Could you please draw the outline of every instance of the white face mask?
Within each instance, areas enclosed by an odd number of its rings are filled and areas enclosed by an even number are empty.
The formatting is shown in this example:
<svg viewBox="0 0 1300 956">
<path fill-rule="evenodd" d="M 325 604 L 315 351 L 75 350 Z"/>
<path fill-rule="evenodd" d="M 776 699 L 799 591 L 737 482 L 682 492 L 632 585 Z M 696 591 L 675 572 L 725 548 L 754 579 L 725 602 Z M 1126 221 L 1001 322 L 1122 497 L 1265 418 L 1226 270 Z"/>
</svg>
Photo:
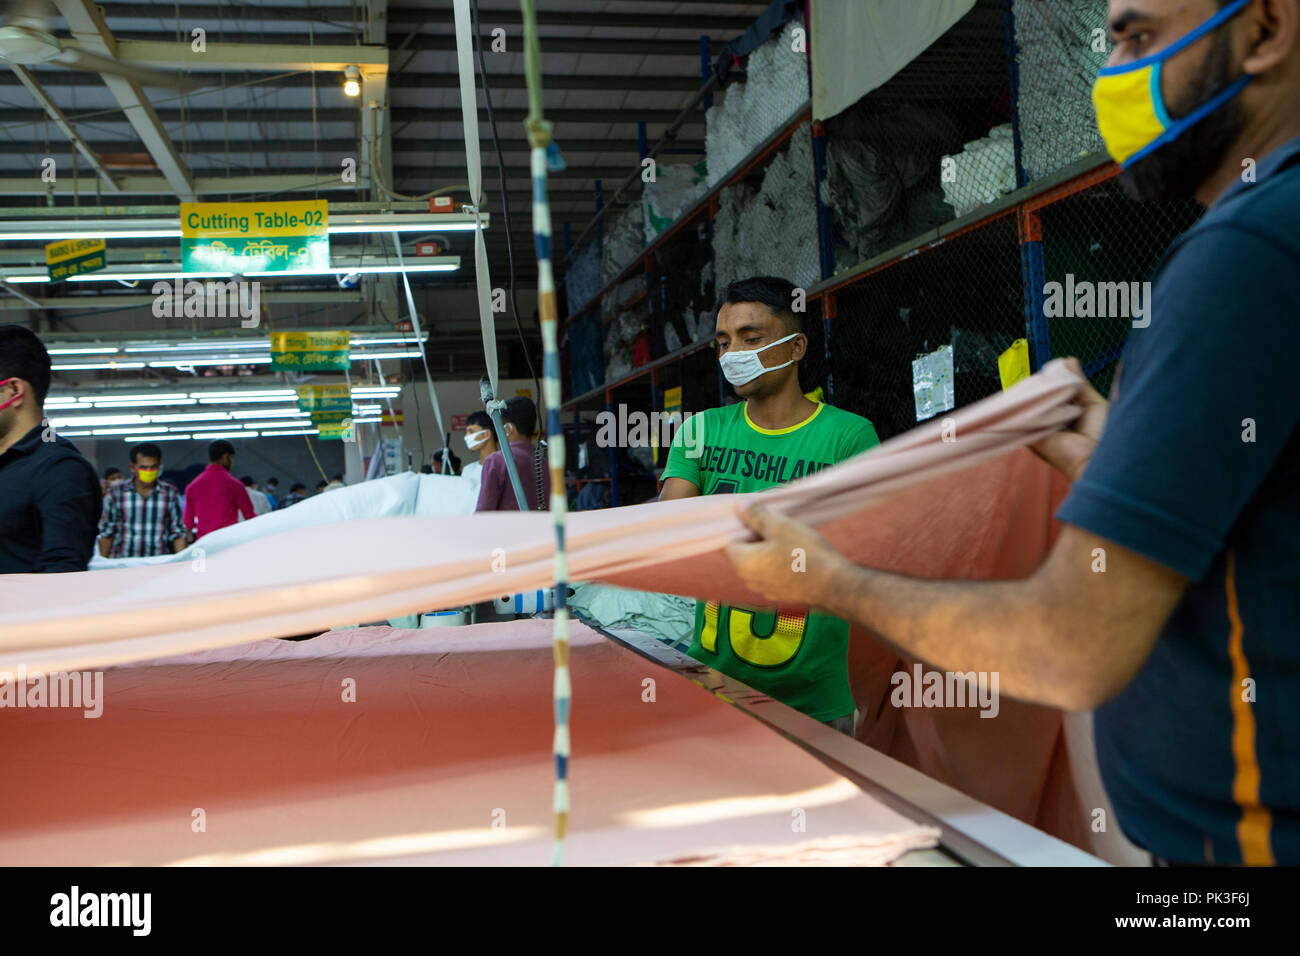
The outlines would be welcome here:
<svg viewBox="0 0 1300 956">
<path fill-rule="evenodd" d="M 793 365 L 794 359 L 772 367 L 764 367 L 759 357 L 759 353 L 795 338 L 800 333 L 793 333 L 766 346 L 750 350 L 735 350 L 723 354 L 719 360 L 724 376 L 732 386 L 742 386 L 752 381 L 763 374 Z"/>
<path fill-rule="evenodd" d="M 471 450 L 475 450 L 485 444 L 490 436 L 488 432 L 485 430 L 479 432 L 472 436 L 467 435 L 465 440 L 467 447 Z"/>
</svg>

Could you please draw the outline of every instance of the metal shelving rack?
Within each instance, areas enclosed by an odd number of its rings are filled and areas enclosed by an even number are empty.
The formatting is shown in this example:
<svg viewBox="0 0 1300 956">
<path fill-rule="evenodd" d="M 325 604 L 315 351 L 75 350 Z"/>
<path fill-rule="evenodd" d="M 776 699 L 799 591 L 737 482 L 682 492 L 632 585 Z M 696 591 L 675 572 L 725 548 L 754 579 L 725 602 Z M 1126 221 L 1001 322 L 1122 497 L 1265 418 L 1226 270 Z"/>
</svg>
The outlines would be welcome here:
<svg viewBox="0 0 1300 956">
<path fill-rule="evenodd" d="M 1069 161 L 1078 151 L 1070 139 L 1048 142 L 1059 168 L 1031 179 L 1026 172 L 1020 96 L 1021 70 L 1013 0 L 979 0 L 968 34 L 953 37 L 948 49 L 927 51 L 899 72 L 905 97 L 920 88 L 943 109 L 958 109 L 965 94 L 964 69 L 981 84 L 975 96 L 1001 101 L 985 129 L 1011 118 L 1015 172 L 1013 191 L 934 228 L 925 230 L 833 276 L 832 248 L 838 226 L 830 209 L 818 203 L 822 280 L 808 288 L 808 300 L 822 310 L 827 399 L 874 420 L 883 439 L 915 423 L 909 365 L 916 336 L 900 313 L 921 292 L 928 294 L 931 324 L 986 335 L 990 348 L 1002 351 L 1018 336 L 1027 339 L 1032 371 L 1056 355 L 1078 354 L 1095 385 L 1105 391 L 1127 328 L 1123 319 L 1049 320 L 1044 309 L 1046 283 L 1069 272 L 1092 268 L 1095 278 L 1141 280 L 1170 240 L 1196 217 L 1190 205 L 1145 206 L 1126 201 L 1114 186 L 1119 169 L 1100 152 Z M 756 150 L 569 318 L 585 315 L 614 287 L 639 271 L 648 272 L 658 249 L 702 215 L 716 211 L 719 191 L 752 174 L 808 123 L 819 195 L 826 176 L 826 147 L 835 137 L 804 108 Z M 689 345 L 564 403 L 576 421 L 583 410 L 614 409 L 617 391 L 627 404 L 652 410 L 660 407 L 662 372 L 706 347 L 708 342 Z M 991 378 L 957 399 L 959 405 L 999 388 L 996 367 Z M 864 96 L 860 104 L 900 102 L 887 85 Z M 1069 0 L 1042 0 L 1054 17 L 1069 9 Z M 893 421 L 893 428 L 881 431 L 876 412 Z M 617 472 L 612 470 L 613 504 L 619 504 Z M 906 77 L 914 63 L 917 76 Z M 968 308 L 973 297 L 981 308 Z"/>
</svg>

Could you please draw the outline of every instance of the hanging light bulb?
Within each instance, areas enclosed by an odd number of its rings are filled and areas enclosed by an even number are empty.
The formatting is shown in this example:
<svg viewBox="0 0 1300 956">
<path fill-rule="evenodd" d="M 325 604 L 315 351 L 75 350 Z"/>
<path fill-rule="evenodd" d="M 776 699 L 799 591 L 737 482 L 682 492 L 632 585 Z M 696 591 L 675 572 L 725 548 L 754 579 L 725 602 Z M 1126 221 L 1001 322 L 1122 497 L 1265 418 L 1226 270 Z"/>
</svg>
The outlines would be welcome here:
<svg viewBox="0 0 1300 956">
<path fill-rule="evenodd" d="M 352 97 L 358 96 L 360 92 L 360 75 L 358 67 L 354 66 L 348 66 L 345 70 L 345 82 L 343 87 L 345 95 Z"/>
</svg>

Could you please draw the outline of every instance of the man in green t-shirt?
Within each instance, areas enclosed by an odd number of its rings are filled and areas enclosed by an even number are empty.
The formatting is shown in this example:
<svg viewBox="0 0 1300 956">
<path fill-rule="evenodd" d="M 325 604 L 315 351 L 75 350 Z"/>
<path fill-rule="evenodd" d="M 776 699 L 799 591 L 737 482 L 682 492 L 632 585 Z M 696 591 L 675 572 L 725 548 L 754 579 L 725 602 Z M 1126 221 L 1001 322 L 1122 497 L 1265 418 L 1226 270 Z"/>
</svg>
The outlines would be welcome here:
<svg viewBox="0 0 1300 956">
<path fill-rule="evenodd" d="M 667 458 L 660 501 L 706 494 L 753 492 L 787 482 L 845 460 L 880 443 L 870 420 L 807 398 L 799 387 L 798 367 L 809 346 L 800 315 L 792 311 L 796 287 L 781 278 L 757 277 L 734 282 L 728 287 L 717 315 L 716 346 L 723 373 L 743 401 L 693 415 L 679 429 Z M 814 610 L 802 611 L 732 607 L 711 602 L 697 602 L 694 634 L 688 653 L 698 660 L 849 735 L 853 732 L 854 702 L 847 677 L 848 622 Z"/>
</svg>

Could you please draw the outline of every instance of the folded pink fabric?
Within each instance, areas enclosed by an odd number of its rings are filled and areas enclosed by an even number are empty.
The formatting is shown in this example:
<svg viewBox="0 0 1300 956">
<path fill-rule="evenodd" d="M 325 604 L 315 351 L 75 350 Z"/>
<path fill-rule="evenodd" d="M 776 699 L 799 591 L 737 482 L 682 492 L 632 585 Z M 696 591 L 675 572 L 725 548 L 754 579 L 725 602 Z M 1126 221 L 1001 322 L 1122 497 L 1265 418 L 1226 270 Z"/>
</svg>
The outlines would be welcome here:
<svg viewBox="0 0 1300 956">
<path fill-rule="evenodd" d="M 344 864 L 547 865 L 551 848 L 551 625 L 541 620 L 419 631 L 374 628 L 330 633 L 304 643 L 270 641 L 108 669 L 104 675 L 104 707 L 96 720 L 74 710 L 28 709 L 4 712 L 6 756 L 17 767 L 39 768 L 0 790 L 0 865 L 259 865 Z M 567 858 L 572 865 L 652 864 L 662 862 L 884 864 L 913 848 L 934 846 L 940 833 L 886 807 L 795 744 L 686 679 L 576 624 L 572 636 L 574 767 Z"/>
<path fill-rule="evenodd" d="M 486 513 L 471 515 L 372 519 L 298 529 L 237 546 L 195 564 L 137 567 L 76 574 L 0 576 L 0 670 L 74 670 L 223 646 L 458 605 L 545 586 L 553 580 L 553 533 L 546 513 Z M 881 522 L 880 514 L 898 494 L 1037 441 L 1073 420 L 1079 412 L 1072 399 L 1080 380 L 1057 361 L 1013 388 L 907 432 L 862 455 L 813 476 L 755 495 L 711 496 L 570 515 L 567 536 L 571 580 L 591 580 L 759 607 L 767 602 L 740 583 L 722 551 L 726 544 L 749 537 L 734 512 L 738 505 L 757 498 L 818 527 L 847 556 L 875 566 L 891 567 L 881 556 L 899 555 L 898 522 Z M 909 495 L 915 527 L 925 522 L 925 494 Z"/>
</svg>

